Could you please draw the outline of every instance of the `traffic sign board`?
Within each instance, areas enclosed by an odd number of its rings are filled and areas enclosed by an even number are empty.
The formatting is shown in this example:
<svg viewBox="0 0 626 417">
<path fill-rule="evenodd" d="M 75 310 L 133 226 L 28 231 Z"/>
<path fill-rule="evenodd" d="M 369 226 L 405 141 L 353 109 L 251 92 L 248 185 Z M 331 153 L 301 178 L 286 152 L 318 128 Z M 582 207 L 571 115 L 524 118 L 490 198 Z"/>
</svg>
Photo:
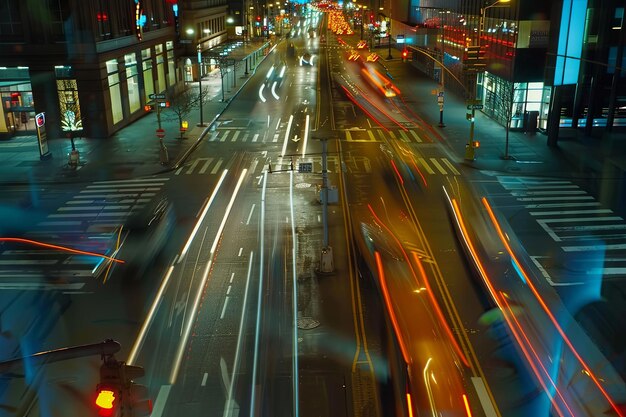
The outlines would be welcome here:
<svg viewBox="0 0 626 417">
<path fill-rule="evenodd" d="M 483 109 L 483 105 L 481 104 L 470 104 L 472 105 L 468 105 L 467 108 L 469 110 L 479 110 Z"/>
<path fill-rule="evenodd" d="M 149 97 L 149 99 L 166 99 L 166 94 L 150 94 Z"/>
<path fill-rule="evenodd" d="M 305 162 L 307 163 L 299 163 L 298 169 L 301 173 L 305 172 L 309 173 L 312 172 L 313 163 L 309 162 Z"/>
<path fill-rule="evenodd" d="M 163 138 L 165 137 L 165 133 L 164 129 L 156 129 L 156 136 L 159 138 Z"/>
</svg>

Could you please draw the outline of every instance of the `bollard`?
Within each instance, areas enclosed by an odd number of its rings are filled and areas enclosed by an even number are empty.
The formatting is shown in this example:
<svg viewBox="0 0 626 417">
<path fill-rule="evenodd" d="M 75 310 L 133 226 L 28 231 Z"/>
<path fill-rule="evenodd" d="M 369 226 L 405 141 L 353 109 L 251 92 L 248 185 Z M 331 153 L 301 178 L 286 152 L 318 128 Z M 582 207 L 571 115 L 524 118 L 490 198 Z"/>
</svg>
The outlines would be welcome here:
<svg viewBox="0 0 626 417">
<path fill-rule="evenodd" d="M 78 150 L 74 149 L 69 153 L 68 166 L 69 164 L 70 168 L 75 169 L 78 167 L 80 160 L 80 155 Z"/>
</svg>

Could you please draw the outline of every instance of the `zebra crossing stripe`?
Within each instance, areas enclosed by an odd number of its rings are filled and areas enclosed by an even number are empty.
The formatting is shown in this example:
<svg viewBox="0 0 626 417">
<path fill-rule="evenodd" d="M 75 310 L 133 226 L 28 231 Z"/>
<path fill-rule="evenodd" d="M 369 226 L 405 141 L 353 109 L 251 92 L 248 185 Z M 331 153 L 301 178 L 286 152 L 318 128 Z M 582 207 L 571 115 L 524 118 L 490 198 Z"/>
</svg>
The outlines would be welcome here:
<svg viewBox="0 0 626 417">
<path fill-rule="evenodd" d="M 118 180 L 98 181 L 93 182 L 90 186 L 113 185 L 121 184 L 140 183 L 150 182 L 161 183 L 161 184 L 170 179 L 168 178 L 142 178 L 138 179 Z"/>
<path fill-rule="evenodd" d="M 436 159 L 437 158 L 430 158 L 431 163 L 439 170 L 441 174 L 447 174 L 447 172 L 445 170 L 439 163 Z"/>
<path fill-rule="evenodd" d="M 435 174 L 435 171 L 429 166 L 424 158 L 418 158 L 418 162 L 422 165 L 429 174 Z"/>
<path fill-rule="evenodd" d="M 346 139 L 348 141 L 352 141 L 352 136 L 350 131 L 348 130 L 345 131 Z"/>
<path fill-rule="evenodd" d="M 206 158 L 206 160 L 202 168 L 200 169 L 199 174 L 204 174 L 205 172 L 208 168 L 213 160 L 213 158 Z"/>
<path fill-rule="evenodd" d="M 256 142 L 258 140 L 259 134 L 257 133 L 255 134 L 254 135 L 252 141 L 252 142 Z"/>
<path fill-rule="evenodd" d="M 230 130 L 226 130 L 220 139 L 220 142 L 225 142 L 230 132 Z"/>
<path fill-rule="evenodd" d="M 421 143 L 422 141 L 422 139 L 418 136 L 416 132 L 412 130 L 409 130 L 409 131 L 413 137 L 414 137 L 416 141 Z"/>
<path fill-rule="evenodd" d="M 454 166 L 447 158 L 443 158 L 442 160 L 443 162 L 450 170 L 454 175 L 460 175 L 460 173 Z"/>
<path fill-rule="evenodd" d="M 236 142 L 238 137 L 241 132 L 242 131 L 236 130 L 231 141 L 234 142 Z"/>
<path fill-rule="evenodd" d="M 401 140 L 405 142 L 410 142 L 410 140 L 404 131 L 399 131 L 400 137 L 401 135 Z"/>
<path fill-rule="evenodd" d="M 626 249 L 626 244 L 608 244 L 604 245 L 596 245 L 574 246 L 562 246 L 561 248 L 566 252 L 585 252 L 596 251 L 617 250 L 622 250 Z"/>
<path fill-rule="evenodd" d="M 115 205 L 107 206 L 109 205 L 101 206 L 95 206 L 91 205 L 89 206 L 83 206 L 79 207 L 75 206 L 69 207 L 61 207 L 57 209 L 57 212 L 66 211 L 90 211 L 111 210 L 126 210 L 132 207 L 129 205 Z"/>
<path fill-rule="evenodd" d="M 242 139 L 242 142 L 246 142 L 249 135 L 248 133 L 245 133 Z"/>
<path fill-rule="evenodd" d="M 192 164 L 187 171 L 187 174 L 189 174 L 193 172 L 193 171 L 200 161 L 200 158 L 197 158 Z"/>
<path fill-rule="evenodd" d="M 612 213 L 612 210 L 608 209 L 592 209 L 590 210 L 569 210 L 547 211 L 536 211 L 538 212 L 531 211 L 530 214 L 534 216 L 551 215 L 560 215 L 591 214 L 603 214 Z"/>
<path fill-rule="evenodd" d="M 382 141 L 386 141 L 384 140 L 386 139 L 384 134 L 382 131 L 383 130 L 378 129 L 377 131 L 378 135 Z"/>
<path fill-rule="evenodd" d="M 222 163 L 222 159 L 220 158 L 216 164 L 211 172 L 211 174 L 216 174 L 218 170 Z"/>
<path fill-rule="evenodd" d="M 372 131 L 371 130 L 367 130 L 368 136 L 369 136 L 371 141 L 376 141 L 376 139 Z"/>
<path fill-rule="evenodd" d="M 277 133 L 275 133 L 273 138 L 272 142 L 278 142 L 279 136 L 279 134 Z"/>
<path fill-rule="evenodd" d="M 555 208 L 574 207 L 597 206 L 602 205 L 598 202 L 594 201 L 595 202 L 587 202 L 565 203 L 557 203 L 535 204 L 529 204 L 524 206 L 524 208 L 529 209 L 534 209 Z"/>
<path fill-rule="evenodd" d="M 520 201 L 549 201 L 554 200 L 563 201 L 568 200 L 566 201 L 581 200 L 594 200 L 593 196 L 582 195 L 584 196 L 561 196 L 539 197 L 518 197 L 517 200 Z"/>
<path fill-rule="evenodd" d="M 545 191 L 524 191 L 520 192 L 512 191 L 510 195 L 517 196 L 550 195 L 581 195 L 588 194 L 583 190 L 549 190 Z"/>
<path fill-rule="evenodd" d="M 393 140 L 397 140 L 397 137 L 396 137 L 394 132 L 392 131 L 390 131 L 388 132 L 390 136 Z"/>
</svg>

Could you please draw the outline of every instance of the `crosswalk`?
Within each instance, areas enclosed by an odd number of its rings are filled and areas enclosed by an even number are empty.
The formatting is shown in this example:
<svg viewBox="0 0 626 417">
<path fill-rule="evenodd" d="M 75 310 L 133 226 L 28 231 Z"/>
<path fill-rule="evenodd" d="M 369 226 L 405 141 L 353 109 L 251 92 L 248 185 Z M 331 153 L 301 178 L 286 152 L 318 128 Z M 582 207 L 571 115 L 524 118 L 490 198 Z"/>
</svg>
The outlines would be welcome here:
<svg viewBox="0 0 626 417">
<path fill-rule="evenodd" d="M 528 212 L 553 241 L 557 243 L 570 259 L 570 268 L 594 275 L 618 275 L 626 273 L 626 252 L 622 253 L 626 248 L 626 221 L 610 209 L 605 207 L 592 196 L 575 184 L 568 180 L 499 176 L 498 181 Z"/>
<path fill-rule="evenodd" d="M 124 180 L 94 182 L 80 190 L 54 212 L 32 226 L 24 235 L 24 239 L 67 247 L 87 252 L 110 255 L 114 252 L 119 228 L 131 213 L 140 209 L 158 195 L 169 178 L 145 178 Z M 103 258 L 25 243 L 6 245 L 0 255 L 0 289 L 42 290 L 53 290 L 71 293 L 85 291 L 86 284 L 106 271 L 108 264 Z"/>
<path fill-rule="evenodd" d="M 409 129 L 405 130 L 399 129 L 383 129 L 373 128 L 371 129 L 350 129 L 341 131 L 342 140 L 349 142 L 360 142 L 364 143 L 369 142 L 373 143 L 382 142 L 389 140 L 395 140 L 407 143 L 430 143 L 433 141 L 422 132 L 417 129 Z M 245 128 L 219 128 L 208 137 L 208 142 L 235 143 L 247 143 L 251 144 L 258 143 L 275 143 L 282 142 L 284 135 L 277 131 L 273 134 L 268 134 L 267 131 L 255 132 Z"/>
</svg>

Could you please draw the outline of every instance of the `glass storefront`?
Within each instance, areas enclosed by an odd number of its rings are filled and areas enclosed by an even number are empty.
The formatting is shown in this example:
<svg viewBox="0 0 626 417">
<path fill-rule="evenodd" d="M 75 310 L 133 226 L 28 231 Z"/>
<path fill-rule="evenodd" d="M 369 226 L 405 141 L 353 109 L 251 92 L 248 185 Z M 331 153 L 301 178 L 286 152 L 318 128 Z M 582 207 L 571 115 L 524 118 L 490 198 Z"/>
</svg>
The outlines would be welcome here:
<svg viewBox="0 0 626 417">
<path fill-rule="evenodd" d="M 118 70 L 118 63 L 116 59 L 106 61 L 106 66 L 108 74 L 108 81 L 111 106 L 112 120 L 113 124 L 120 122 L 123 118 L 122 102 L 121 97 L 120 82 L 120 78 Z"/>
<path fill-rule="evenodd" d="M 142 57 L 142 65 L 143 73 L 144 91 L 145 95 L 144 99 L 146 102 L 149 101 L 149 96 L 154 93 L 154 83 L 152 71 L 152 65 L 151 52 L 150 48 L 146 48 L 148 49 L 143 49 L 141 53 Z"/>
<path fill-rule="evenodd" d="M 132 53 L 124 55 L 124 59 L 126 68 L 126 76 L 128 92 L 129 110 L 131 114 L 139 110 L 141 104 L 140 101 L 140 96 L 137 64 L 136 55 L 135 53 Z"/>
</svg>

